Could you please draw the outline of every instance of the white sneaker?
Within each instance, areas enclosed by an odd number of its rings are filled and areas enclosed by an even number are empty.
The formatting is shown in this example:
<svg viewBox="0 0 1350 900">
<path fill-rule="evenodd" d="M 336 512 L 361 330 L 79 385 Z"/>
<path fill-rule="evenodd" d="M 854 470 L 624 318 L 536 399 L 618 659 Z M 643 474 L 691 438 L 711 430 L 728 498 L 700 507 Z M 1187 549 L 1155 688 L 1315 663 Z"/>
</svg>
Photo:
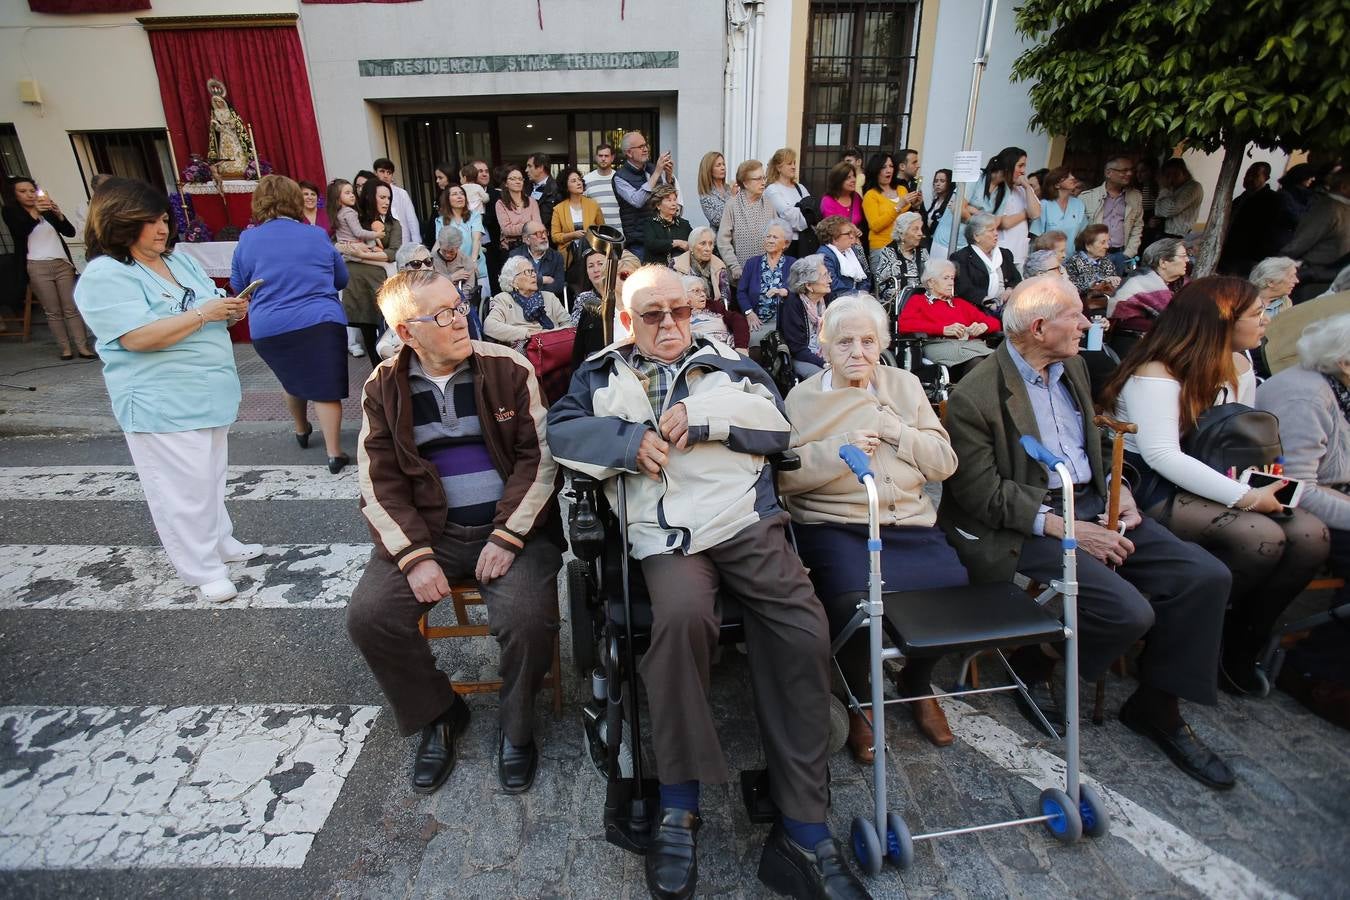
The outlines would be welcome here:
<svg viewBox="0 0 1350 900">
<path fill-rule="evenodd" d="M 256 558 L 264 552 L 264 547 L 260 544 L 240 544 L 238 550 L 229 554 L 223 555 L 222 558 L 225 563 L 235 563 L 248 561 Z"/>
<path fill-rule="evenodd" d="M 366 356 L 364 349 L 361 346 L 352 344 L 348 348 L 349 353 L 352 357 L 359 358 Z"/>
<path fill-rule="evenodd" d="M 228 579 L 221 579 L 198 586 L 204 600 L 212 602 L 224 602 L 237 597 L 237 587 Z"/>
</svg>

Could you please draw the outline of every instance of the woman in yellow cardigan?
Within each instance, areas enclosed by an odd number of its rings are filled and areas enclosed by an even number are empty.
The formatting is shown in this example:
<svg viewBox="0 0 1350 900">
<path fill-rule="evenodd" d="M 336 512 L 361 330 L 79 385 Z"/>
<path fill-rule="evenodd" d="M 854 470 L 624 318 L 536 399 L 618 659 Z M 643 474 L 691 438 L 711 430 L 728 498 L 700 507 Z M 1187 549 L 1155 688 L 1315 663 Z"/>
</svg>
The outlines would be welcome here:
<svg viewBox="0 0 1350 900">
<path fill-rule="evenodd" d="M 550 231 L 553 244 L 563 254 L 566 279 L 572 297 L 585 288 L 585 273 L 581 263 L 584 252 L 586 231 L 593 225 L 606 223 L 598 202 L 586 196 L 584 178 L 577 169 L 569 167 L 562 172 L 560 180 L 566 197 L 553 208 Z"/>
<path fill-rule="evenodd" d="M 865 182 L 868 186 L 863 196 L 863 214 L 869 228 L 868 251 L 880 250 L 892 241 L 892 229 L 898 216 L 921 205 L 922 195 L 917 191 L 912 194 L 894 184 L 896 169 L 895 158 L 889 153 L 877 153 L 870 158 L 867 165 Z"/>
</svg>

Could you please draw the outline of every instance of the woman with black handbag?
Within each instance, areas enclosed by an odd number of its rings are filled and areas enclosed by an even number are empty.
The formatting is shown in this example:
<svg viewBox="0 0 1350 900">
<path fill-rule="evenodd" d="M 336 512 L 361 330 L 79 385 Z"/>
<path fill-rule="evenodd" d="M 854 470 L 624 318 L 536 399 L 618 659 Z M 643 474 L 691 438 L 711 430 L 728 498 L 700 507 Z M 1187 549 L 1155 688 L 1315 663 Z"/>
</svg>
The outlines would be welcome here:
<svg viewBox="0 0 1350 900">
<path fill-rule="evenodd" d="M 1259 346 L 1268 321 L 1255 288 L 1246 280 L 1230 277 L 1207 277 L 1191 283 L 1178 292 L 1147 335 L 1131 350 L 1098 399 L 1102 408 L 1138 426 L 1138 434 L 1126 436 L 1127 455 L 1142 475 L 1138 500 L 1140 509 L 1183 539 L 1196 542 L 1229 566 L 1234 574 L 1220 668 L 1220 686 L 1237 693 L 1257 690 L 1256 658 L 1277 618 L 1323 565 L 1330 549 L 1326 525 L 1308 511 L 1286 508 L 1276 495 L 1287 482 L 1252 488 L 1240 480 L 1241 472 L 1212 468 L 1213 454 L 1199 451 L 1199 444 L 1214 445 L 1215 428 L 1241 435 L 1243 428 L 1233 417 L 1269 415 L 1226 405 L 1255 406 L 1256 377 L 1244 352 Z M 1259 457 L 1277 453 L 1278 422 L 1273 446 L 1250 448 Z M 1261 423 L 1253 422 L 1246 432 L 1255 435 L 1261 432 Z"/>
</svg>

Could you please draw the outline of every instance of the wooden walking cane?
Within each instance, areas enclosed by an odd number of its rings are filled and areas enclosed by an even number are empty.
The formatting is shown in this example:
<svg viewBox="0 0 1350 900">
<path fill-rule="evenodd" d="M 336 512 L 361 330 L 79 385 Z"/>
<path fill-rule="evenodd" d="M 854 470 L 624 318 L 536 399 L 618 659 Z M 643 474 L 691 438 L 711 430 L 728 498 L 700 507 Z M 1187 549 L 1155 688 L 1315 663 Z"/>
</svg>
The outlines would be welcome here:
<svg viewBox="0 0 1350 900">
<path fill-rule="evenodd" d="M 1137 433 L 1137 426 L 1133 423 L 1123 422 L 1104 415 L 1095 415 L 1092 423 L 1099 428 L 1106 428 L 1112 436 L 1111 468 L 1110 483 L 1108 487 L 1108 501 L 1106 529 L 1116 530 L 1119 524 L 1121 482 L 1124 458 L 1124 435 Z M 1093 724 L 1099 726 L 1104 723 L 1104 708 L 1106 684 L 1105 674 L 1096 681 L 1094 704 L 1091 720 Z M 1123 659 L 1117 662 L 1120 674 L 1124 674 Z"/>
</svg>

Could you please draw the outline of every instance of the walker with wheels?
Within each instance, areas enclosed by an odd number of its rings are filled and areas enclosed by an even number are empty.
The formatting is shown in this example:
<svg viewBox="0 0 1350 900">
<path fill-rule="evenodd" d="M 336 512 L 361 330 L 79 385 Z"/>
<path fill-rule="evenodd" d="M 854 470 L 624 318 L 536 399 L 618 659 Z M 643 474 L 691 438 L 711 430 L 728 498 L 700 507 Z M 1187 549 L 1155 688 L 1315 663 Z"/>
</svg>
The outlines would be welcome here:
<svg viewBox="0 0 1350 900">
<path fill-rule="evenodd" d="M 868 627 L 871 676 L 870 703 L 860 703 L 844 680 L 850 706 L 857 712 L 870 707 L 873 713 L 873 760 L 874 806 L 872 817 L 854 817 L 849 841 L 860 866 L 868 875 L 878 875 L 887 859 L 902 869 L 912 865 L 915 842 L 1021 825 L 1042 824 L 1056 840 L 1071 844 L 1083 836 L 1098 837 L 1109 833 L 1109 820 L 1099 795 L 1079 780 L 1077 597 L 1073 485 L 1067 466 L 1029 435 L 1020 439 L 1027 454 L 1061 476 L 1065 527 L 1062 578 L 1036 600 L 1012 585 L 980 585 L 883 594 L 878 494 L 866 454 L 849 444 L 838 453 L 867 490 L 869 513 L 869 591 L 860 600 L 856 615 L 831 644 L 835 654 L 860 627 Z M 1008 665 L 1014 684 L 885 700 L 882 661 L 916 655 L 1007 648 L 1060 640 L 1064 642 L 1067 770 L 1064 789 L 1046 788 L 1038 798 L 1039 815 L 912 835 L 902 815 L 889 809 L 885 760 L 885 707 L 891 703 L 1017 690 L 1026 695 L 1026 687 Z M 1063 597 L 1063 622 L 1043 606 L 1056 593 Z M 883 646 L 883 630 L 892 639 L 893 647 Z"/>
</svg>

